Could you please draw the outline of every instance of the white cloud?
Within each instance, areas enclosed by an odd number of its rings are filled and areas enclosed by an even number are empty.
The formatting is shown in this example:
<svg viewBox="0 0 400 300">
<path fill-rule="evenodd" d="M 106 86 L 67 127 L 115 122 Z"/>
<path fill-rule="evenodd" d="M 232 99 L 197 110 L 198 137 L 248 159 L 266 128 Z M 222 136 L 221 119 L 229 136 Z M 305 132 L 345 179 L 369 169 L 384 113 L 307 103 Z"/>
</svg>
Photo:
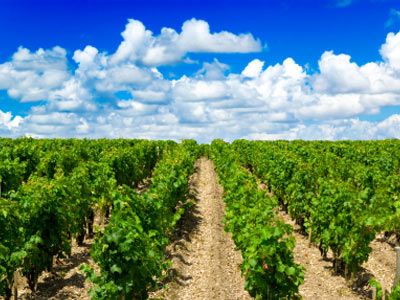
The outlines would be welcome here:
<svg viewBox="0 0 400 300">
<path fill-rule="evenodd" d="M 319 95 L 316 102 L 310 105 L 299 108 L 296 114 L 299 118 L 314 119 L 320 119 L 325 120 L 351 117 L 363 113 L 365 109 L 360 100 L 361 96 L 358 94 L 340 94 L 335 96 L 327 95 Z"/>
<path fill-rule="evenodd" d="M 154 103 L 163 103 L 167 100 L 168 94 L 167 96 L 166 91 L 162 90 L 162 86 L 159 90 L 153 90 L 149 89 L 145 90 L 138 90 L 133 92 L 133 94 L 136 100 L 143 102 Z"/>
<path fill-rule="evenodd" d="M 0 110 L 0 130 L 5 128 L 9 130 L 14 130 L 12 129 L 18 128 L 23 121 L 23 118 L 20 116 L 15 116 L 14 118 L 11 112 L 4 112 Z"/>
<path fill-rule="evenodd" d="M 98 49 L 92 46 L 88 45 L 82 50 L 76 50 L 73 55 L 73 60 L 80 66 L 75 72 L 76 76 L 87 78 L 104 78 L 106 75 L 102 70 L 107 64 L 108 57 L 103 53 L 99 53 Z"/>
<path fill-rule="evenodd" d="M 392 115 L 386 119 L 376 124 L 375 128 L 376 132 L 377 133 L 373 135 L 375 136 L 379 136 L 380 138 L 384 138 L 388 137 L 400 139 L 400 116 L 399 114 L 396 114 Z"/>
<path fill-rule="evenodd" d="M 49 99 L 49 107 L 54 110 L 61 111 L 78 111 L 85 110 L 94 111 L 96 108 L 94 103 L 92 102 L 93 96 L 82 84 L 78 79 L 72 78 L 64 83 L 64 85 L 58 90 L 50 94 Z"/>
<path fill-rule="evenodd" d="M 326 51 L 320 56 L 318 72 L 310 72 L 290 57 L 277 64 L 269 65 L 259 59 L 253 59 L 239 72 L 232 72 L 230 67 L 217 59 L 199 63 L 197 71 L 172 80 L 163 74 L 164 68 L 156 66 L 178 62 L 188 62 L 188 53 L 194 52 L 235 53 L 260 51 L 261 43 L 249 34 L 235 34 L 228 32 L 211 32 L 207 22 L 194 19 L 185 22 L 180 32 L 164 27 L 159 35 L 155 35 L 139 21 L 130 20 L 122 34 L 123 40 L 114 53 L 101 52 L 92 45 L 73 52 L 72 59 L 77 65 L 69 63 L 66 51 L 59 47 L 34 52 L 20 47 L 9 61 L 0 64 L 0 88 L 19 101 L 32 101 L 32 107 L 27 117 L 13 116 L 11 112 L 0 111 L 0 134 L 8 136 L 28 135 L 39 137 L 126 137 L 149 138 L 195 138 L 201 141 L 208 141 L 214 138 L 223 138 L 230 140 L 237 138 L 268 139 L 286 138 L 321 139 L 346 139 L 399 137 L 400 116 L 395 114 L 379 122 L 360 121 L 367 115 L 376 114 L 385 106 L 400 106 L 400 33 L 389 33 L 380 51 L 383 60 L 359 65 L 347 54 L 336 54 L 332 51 Z M 45 100 L 36 106 L 36 100 Z"/>
<path fill-rule="evenodd" d="M 206 21 L 200 20 L 192 19 L 185 22 L 182 27 L 182 31 L 178 39 L 178 44 L 181 49 L 186 52 L 196 52 L 229 53 L 240 53 L 259 52 L 262 48 L 259 40 L 255 40 L 251 34 L 242 34 L 236 35 L 230 32 L 224 31 L 217 33 L 211 33 L 210 30 L 209 25 Z"/>
<path fill-rule="evenodd" d="M 25 102 L 43 100 L 47 99 L 50 93 L 60 87 L 69 76 L 67 65 L 66 51 L 59 47 L 55 47 L 49 50 L 40 49 L 32 53 L 27 48 L 20 47 L 14 54 L 11 60 L 0 65 L 0 89 L 5 89 L 10 97 Z"/>
<path fill-rule="evenodd" d="M 224 81 L 207 81 L 192 79 L 185 76 L 178 80 L 173 82 L 173 92 L 172 96 L 175 101 L 183 102 L 184 101 L 210 101 L 223 98 L 227 96 L 226 94 L 228 90 L 226 86 Z"/>
<path fill-rule="evenodd" d="M 25 70 L 30 70 L 41 71 L 43 72 L 47 70 L 64 70 L 66 61 L 66 50 L 60 47 L 55 47 L 49 50 L 39 49 L 33 53 L 28 49 L 19 46 L 18 51 L 13 54 L 12 59 L 12 64 L 15 69 L 20 71 Z"/>
<path fill-rule="evenodd" d="M 135 116 L 148 115 L 152 115 L 157 113 L 159 109 L 159 106 L 150 104 L 145 104 L 132 100 L 122 100 L 117 103 L 118 107 L 122 109 L 119 113 L 122 115 L 130 117 Z"/>
<path fill-rule="evenodd" d="M 123 40 L 119 46 L 116 52 L 111 59 L 113 63 L 117 63 L 123 61 L 136 61 L 143 57 L 147 49 L 154 40 L 152 32 L 146 29 L 144 25 L 138 20 L 129 19 L 125 29 L 122 33 Z"/>
<path fill-rule="evenodd" d="M 90 130 L 91 128 L 89 124 L 84 118 L 80 118 L 79 120 L 79 124 L 77 125 L 76 125 L 75 129 L 77 133 L 77 134 L 81 135 L 85 135 L 90 133 Z"/>
<path fill-rule="evenodd" d="M 197 77 L 206 80 L 223 80 L 225 77 L 225 72 L 229 70 L 229 66 L 220 62 L 216 59 L 214 59 L 214 61 L 210 63 L 207 62 L 203 63 L 203 67 L 196 73 Z"/>
<path fill-rule="evenodd" d="M 208 23 L 202 20 L 192 19 L 184 22 L 180 34 L 171 28 L 163 27 L 159 36 L 154 36 L 152 32 L 146 29 L 144 25 L 138 20 L 129 19 L 124 32 L 122 34 L 123 40 L 116 51 L 111 58 L 111 63 L 117 63 L 127 61 L 138 62 L 148 66 L 154 66 L 174 63 L 182 59 L 188 53 L 241 53 L 258 52 L 262 50 L 261 42 L 255 39 L 251 34 L 235 34 L 225 31 L 215 33 L 211 33 Z"/>
<path fill-rule="evenodd" d="M 380 52 L 385 61 L 392 67 L 397 70 L 400 69 L 400 32 L 396 34 L 392 32 L 388 34 L 386 38 L 386 42 L 381 46 Z"/>
<path fill-rule="evenodd" d="M 255 59 L 249 63 L 241 73 L 243 76 L 251 78 L 258 77 L 262 71 L 263 65 L 264 67 L 264 62 L 259 60 L 260 59 Z"/>
<path fill-rule="evenodd" d="M 313 87 L 319 92 L 324 92 L 329 94 L 346 93 L 354 93 L 366 91 L 368 90 L 370 84 L 368 78 L 363 75 L 358 65 L 350 61 L 350 56 L 343 54 L 336 55 L 331 51 L 323 53 L 319 62 L 320 74 L 317 75 Z"/>
</svg>

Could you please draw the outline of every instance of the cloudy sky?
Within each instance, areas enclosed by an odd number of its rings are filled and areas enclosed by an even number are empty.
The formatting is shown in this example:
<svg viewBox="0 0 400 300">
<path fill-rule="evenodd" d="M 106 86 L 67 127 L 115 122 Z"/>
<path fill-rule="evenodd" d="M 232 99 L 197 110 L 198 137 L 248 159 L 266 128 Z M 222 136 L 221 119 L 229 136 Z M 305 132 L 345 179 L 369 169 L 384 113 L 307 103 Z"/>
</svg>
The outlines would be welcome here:
<svg viewBox="0 0 400 300">
<path fill-rule="evenodd" d="M 67 137 L 120 137 L 170 139 L 194 138 L 204 143 L 216 137 L 231 140 L 238 138 L 257 139 L 367 139 L 400 138 L 400 1 L 380 0 L 274 0 L 220 1 L 154 0 L 1 0 L 0 16 L 0 136 Z"/>
</svg>

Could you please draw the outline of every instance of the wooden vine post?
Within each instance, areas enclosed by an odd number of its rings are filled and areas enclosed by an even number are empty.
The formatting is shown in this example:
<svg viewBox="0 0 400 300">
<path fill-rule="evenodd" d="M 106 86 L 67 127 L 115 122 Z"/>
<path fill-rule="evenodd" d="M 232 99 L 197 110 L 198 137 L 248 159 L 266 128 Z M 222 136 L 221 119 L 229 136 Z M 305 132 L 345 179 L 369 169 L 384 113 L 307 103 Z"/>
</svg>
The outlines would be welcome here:
<svg viewBox="0 0 400 300">
<path fill-rule="evenodd" d="M 398 247 L 395 247 L 396 255 L 396 272 L 394 281 L 393 288 L 398 284 L 399 284 L 400 280 L 400 246 L 396 246 Z"/>
<path fill-rule="evenodd" d="M 18 280 L 19 270 L 16 270 L 13 275 L 13 300 L 18 300 L 18 287 L 17 289 Z"/>
<path fill-rule="evenodd" d="M 309 229 L 308 236 L 308 247 L 310 248 L 312 245 L 312 227 L 311 224 Z M 312 221 L 311 220 L 310 218 L 310 225 Z"/>
</svg>

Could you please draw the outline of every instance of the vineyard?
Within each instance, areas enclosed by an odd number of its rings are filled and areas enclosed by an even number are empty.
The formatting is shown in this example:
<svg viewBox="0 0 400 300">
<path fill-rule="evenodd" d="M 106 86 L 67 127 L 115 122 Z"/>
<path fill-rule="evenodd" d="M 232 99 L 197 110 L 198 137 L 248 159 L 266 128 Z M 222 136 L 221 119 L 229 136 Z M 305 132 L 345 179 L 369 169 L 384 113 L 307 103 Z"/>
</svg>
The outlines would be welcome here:
<svg viewBox="0 0 400 300">
<path fill-rule="evenodd" d="M 400 274 L 396 274 L 396 247 L 400 242 L 400 144 L 397 140 L 324 142 L 286 141 L 269 142 L 238 140 L 230 144 L 217 139 L 209 145 L 200 145 L 191 139 L 180 142 L 136 140 L 66 140 L 0 139 L 0 298 L 42 299 L 40 282 L 45 274 L 50 274 L 62 281 L 57 265 L 70 259 L 75 245 L 81 246 L 88 240 L 92 241 L 86 253 L 92 263 L 80 263 L 78 270 L 88 284 L 86 292 L 91 299 L 205 299 L 209 298 L 230 299 L 400 299 Z M 340 282 L 347 294 L 324 293 L 324 285 Z M 51 299 L 86 299 L 84 295 L 64 296 Z M 313 256 L 315 264 L 303 263 L 314 250 L 320 253 Z M 318 277 L 322 279 L 319 286 L 314 284 Z M 380 257 L 388 258 L 387 264 Z"/>
</svg>

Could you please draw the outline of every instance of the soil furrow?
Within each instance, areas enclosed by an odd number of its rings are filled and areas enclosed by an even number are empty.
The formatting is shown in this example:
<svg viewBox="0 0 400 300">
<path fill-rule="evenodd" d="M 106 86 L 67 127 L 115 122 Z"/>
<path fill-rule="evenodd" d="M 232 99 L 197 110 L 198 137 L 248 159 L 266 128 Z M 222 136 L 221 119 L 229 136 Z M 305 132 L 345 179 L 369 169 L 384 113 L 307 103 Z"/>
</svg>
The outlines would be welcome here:
<svg viewBox="0 0 400 300">
<path fill-rule="evenodd" d="M 252 299 L 244 289 L 244 281 L 240 275 L 241 253 L 237 251 L 229 234 L 224 231 L 223 221 L 225 208 L 222 196 L 222 189 L 217 181 L 217 177 L 212 161 L 202 157 L 196 164 L 196 172 L 192 179 L 193 189 L 197 200 L 189 215 L 191 222 L 183 222 L 183 226 L 190 224 L 192 228 L 184 229 L 185 235 L 170 248 L 173 265 L 174 278 L 163 291 L 154 294 L 153 298 L 179 299 Z"/>
</svg>

